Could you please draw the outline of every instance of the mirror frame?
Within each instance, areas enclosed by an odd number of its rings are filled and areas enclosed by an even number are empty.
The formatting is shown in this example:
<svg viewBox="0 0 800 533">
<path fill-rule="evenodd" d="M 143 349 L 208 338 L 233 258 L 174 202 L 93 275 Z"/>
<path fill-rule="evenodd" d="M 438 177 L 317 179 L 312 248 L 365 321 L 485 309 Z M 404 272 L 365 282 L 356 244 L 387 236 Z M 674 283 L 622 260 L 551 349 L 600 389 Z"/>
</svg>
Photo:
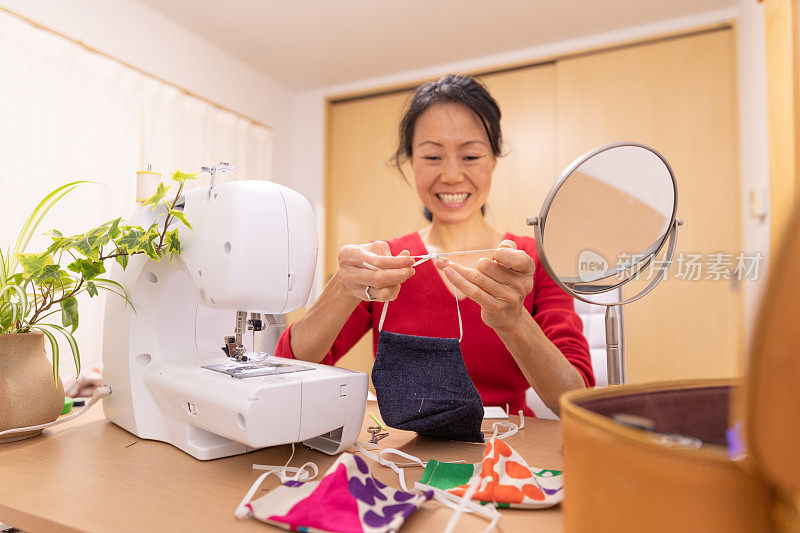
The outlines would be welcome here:
<svg viewBox="0 0 800 533">
<path fill-rule="evenodd" d="M 578 157 L 563 171 L 543 202 L 538 217 L 529 217 L 526 222 L 530 226 L 535 226 L 535 236 L 538 256 L 541 264 L 552 280 L 570 295 L 584 302 L 595 305 L 613 306 L 626 304 L 638 300 L 652 290 L 665 276 L 668 269 L 661 269 L 654 279 L 642 291 L 630 298 L 614 302 L 597 302 L 586 297 L 614 290 L 628 282 L 652 261 L 663 248 L 668 239 L 670 243 L 667 252 L 667 256 L 670 265 L 674 255 L 677 227 L 683 224 L 682 220 L 676 218 L 678 199 L 677 183 L 673 169 L 666 159 L 656 150 L 646 144 L 630 141 L 619 141 L 600 146 Z M 637 269 L 629 276 L 613 285 L 597 285 L 598 290 L 581 292 L 575 290 L 577 283 L 571 286 L 565 284 L 555 272 L 544 251 L 544 230 L 547 220 L 547 216 L 557 193 L 575 170 L 592 157 L 606 151 L 625 146 L 638 147 L 649 151 L 657 156 L 667 168 L 672 182 L 674 202 L 669 224 L 663 234 L 656 241 L 655 250 L 636 264 L 629 267 Z"/>
</svg>

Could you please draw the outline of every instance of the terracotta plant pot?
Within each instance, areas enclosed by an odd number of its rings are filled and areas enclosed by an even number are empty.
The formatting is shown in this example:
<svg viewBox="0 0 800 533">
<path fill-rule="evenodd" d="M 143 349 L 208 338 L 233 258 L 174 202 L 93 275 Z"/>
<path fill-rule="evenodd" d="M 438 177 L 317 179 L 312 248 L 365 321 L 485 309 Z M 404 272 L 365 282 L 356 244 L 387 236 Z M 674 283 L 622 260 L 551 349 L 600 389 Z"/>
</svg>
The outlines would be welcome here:
<svg viewBox="0 0 800 533">
<path fill-rule="evenodd" d="M 0 334 L 0 431 L 21 427 L 35 426 L 55 420 L 63 410 L 65 396 L 63 386 L 59 378 L 57 385 L 53 382 L 52 367 L 45 354 L 45 336 L 40 331 L 20 334 Z M 40 434 L 42 430 L 0 437 L 0 443 L 20 440 Z"/>
</svg>

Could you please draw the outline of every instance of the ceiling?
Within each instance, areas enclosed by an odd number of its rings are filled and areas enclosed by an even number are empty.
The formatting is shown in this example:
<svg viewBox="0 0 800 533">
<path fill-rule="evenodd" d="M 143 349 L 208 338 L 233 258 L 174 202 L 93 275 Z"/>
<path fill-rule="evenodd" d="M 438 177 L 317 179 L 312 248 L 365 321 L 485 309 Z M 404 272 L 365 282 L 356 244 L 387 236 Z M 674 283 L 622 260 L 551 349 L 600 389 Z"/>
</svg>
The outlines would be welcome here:
<svg viewBox="0 0 800 533">
<path fill-rule="evenodd" d="M 286 86 L 297 90 L 324 87 L 580 37 L 737 6 L 738 0 L 576 0 L 393 0 L 138 0 Z"/>
</svg>

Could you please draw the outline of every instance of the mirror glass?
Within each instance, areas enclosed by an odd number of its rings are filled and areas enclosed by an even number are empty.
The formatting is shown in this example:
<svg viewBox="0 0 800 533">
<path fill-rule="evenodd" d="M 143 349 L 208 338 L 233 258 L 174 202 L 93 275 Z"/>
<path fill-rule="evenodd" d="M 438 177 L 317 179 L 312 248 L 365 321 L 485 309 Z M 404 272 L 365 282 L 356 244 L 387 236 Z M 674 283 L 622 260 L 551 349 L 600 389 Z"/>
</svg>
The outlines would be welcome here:
<svg viewBox="0 0 800 533">
<path fill-rule="evenodd" d="M 660 157 L 649 149 L 638 146 L 623 145 L 607 149 L 583 160 L 562 182 L 544 216 L 541 245 L 554 274 L 575 291 L 588 293 L 601 292 L 622 283 L 646 266 L 661 246 L 671 225 L 676 199 L 676 192 L 669 168 Z"/>
</svg>

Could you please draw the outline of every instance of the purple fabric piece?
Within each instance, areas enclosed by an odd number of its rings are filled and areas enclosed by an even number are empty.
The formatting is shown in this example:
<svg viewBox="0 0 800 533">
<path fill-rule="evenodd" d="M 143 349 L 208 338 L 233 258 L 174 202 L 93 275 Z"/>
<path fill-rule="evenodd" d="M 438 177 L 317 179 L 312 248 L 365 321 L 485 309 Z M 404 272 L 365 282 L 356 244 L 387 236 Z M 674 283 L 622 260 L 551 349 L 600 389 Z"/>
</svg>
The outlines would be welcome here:
<svg viewBox="0 0 800 533">
<path fill-rule="evenodd" d="M 388 525 L 394 518 L 396 514 L 401 513 L 405 520 L 410 514 L 416 510 L 417 506 L 410 504 L 398 504 L 384 507 L 381 511 L 386 514 L 381 515 L 371 510 L 366 513 L 363 518 L 365 524 L 372 527 L 379 527 Z"/>
<path fill-rule="evenodd" d="M 358 456 L 354 456 L 355 463 L 358 468 L 360 472 L 365 474 L 369 473 L 369 469 L 367 465 L 364 460 L 360 457 Z"/>
<path fill-rule="evenodd" d="M 395 500 L 401 502 L 413 498 L 413 494 L 398 491 L 395 495 Z"/>
<path fill-rule="evenodd" d="M 350 494 L 369 505 L 375 505 L 375 500 L 380 500 L 385 501 L 387 498 L 376 485 L 374 478 L 370 477 L 363 481 L 356 477 L 351 477 L 349 480 L 349 488 Z"/>
</svg>

